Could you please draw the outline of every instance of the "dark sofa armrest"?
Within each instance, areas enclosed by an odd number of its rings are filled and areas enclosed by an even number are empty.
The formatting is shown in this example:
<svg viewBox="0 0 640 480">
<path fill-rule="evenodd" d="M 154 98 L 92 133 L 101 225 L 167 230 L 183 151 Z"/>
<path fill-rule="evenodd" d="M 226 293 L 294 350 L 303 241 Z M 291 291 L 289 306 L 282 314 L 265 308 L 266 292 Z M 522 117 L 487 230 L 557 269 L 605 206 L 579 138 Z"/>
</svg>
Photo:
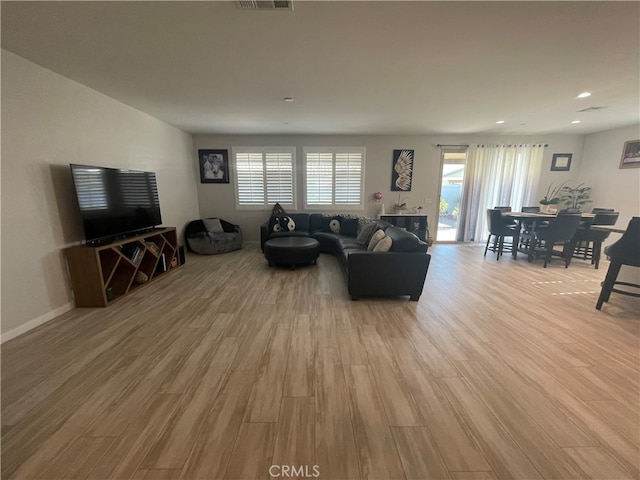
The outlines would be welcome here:
<svg viewBox="0 0 640 480">
<path fill-rule="evenodd" d="M 268 228 L 269 222 L 267 221 L 260 226 L 260 232 L 261 250 L 265 251 L 264 250 L 264 243 L 268 240 L 269 236 L 269 233 Z"/>
<path fill-rule="evenodd" d="M 347 262 L 348 270 L 348 291 L 354 300 L 362 296 L 389 296 L 410 295 L 412 300 L 418 300 L 422 292 L 431 257 L 429 253 L 413 252 L 373 252 L 357 251 L 349 254 Z"/>
</svg>

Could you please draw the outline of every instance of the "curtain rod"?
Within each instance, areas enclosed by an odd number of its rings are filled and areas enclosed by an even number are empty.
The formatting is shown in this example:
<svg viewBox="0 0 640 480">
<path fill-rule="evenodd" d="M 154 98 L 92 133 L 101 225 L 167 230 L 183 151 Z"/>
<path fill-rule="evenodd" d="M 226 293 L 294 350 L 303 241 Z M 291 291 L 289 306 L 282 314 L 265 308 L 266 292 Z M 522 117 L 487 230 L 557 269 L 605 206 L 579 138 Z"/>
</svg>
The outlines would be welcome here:
<svg viewBox="0 0 640 480">
<path fill-rule="evenodd" d="M 436 147 L 468 147 L 471 145 L 465 144 L 437 144 Z M 503 146 L 513 147 L 514 146 L 519 146 L 515 144 L 508 144 Z M 546 144 L 534 144 L 532 145 L 537 145 L 547 147 L 550 145 Z M 476 146 L 482 147 L 486 146 L 483 144 L 479 144 Z M 518 144 L 521 145 L 525 145 L 523 144 Z M 490 145 L 485 145 L 488 146 Z"/>
<path fill-rule="evenodd" d="M 547 147 L 550 145 L 546 144 L 539 144 L 533 143 L 535 144 L 476 144 L 477 147 L 493 147 L 495 146 L 512 147 L 526 146 L 530 145 L 536 147 Z"/>
</svg>

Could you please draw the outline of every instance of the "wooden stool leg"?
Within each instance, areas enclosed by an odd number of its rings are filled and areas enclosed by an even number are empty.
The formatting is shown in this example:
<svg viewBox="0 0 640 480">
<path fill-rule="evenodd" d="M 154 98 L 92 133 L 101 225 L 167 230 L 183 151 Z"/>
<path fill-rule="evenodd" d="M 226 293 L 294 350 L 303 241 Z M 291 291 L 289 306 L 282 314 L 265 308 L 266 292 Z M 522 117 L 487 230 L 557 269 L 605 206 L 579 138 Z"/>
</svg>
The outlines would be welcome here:
<svg viewBox="0 0 640 480">
<path fill-rule="evenodd" d="M 602 285 L 601 293 L 600 294 L 596 305 L 596 309 L 600 310 L 603 303 L 608 301 L 615 282 L 622 265 L 620 262 L 616 262 L 612 261 L 607 272 L 605 279 Z"/>
</svg>

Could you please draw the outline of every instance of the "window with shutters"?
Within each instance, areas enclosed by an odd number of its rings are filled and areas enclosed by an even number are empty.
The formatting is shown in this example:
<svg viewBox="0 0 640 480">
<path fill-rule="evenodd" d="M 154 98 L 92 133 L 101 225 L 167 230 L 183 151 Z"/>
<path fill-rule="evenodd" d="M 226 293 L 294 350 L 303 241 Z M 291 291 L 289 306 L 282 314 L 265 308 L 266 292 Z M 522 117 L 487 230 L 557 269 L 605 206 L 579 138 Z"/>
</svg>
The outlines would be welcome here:
<svg viewBox="0 0 640 480">
<path fill-rule="evenodd" d="M 365 148 L 326 148 L 304 147 L 305 175 L 305 208 L 316 209 L 321 209 L 329 207 L 340 209 L 363 209 L 363 195 Z"/>
<path fill-rule="evenodd" d="M 295 147 L 233 147 L 232 154 L 235 168 L 236 198 L 236 206 L 238 210 L 261 209 L 266 209 L 278 202 L 284 207 L 296 209 L 295 181 Z"/>
</svg>

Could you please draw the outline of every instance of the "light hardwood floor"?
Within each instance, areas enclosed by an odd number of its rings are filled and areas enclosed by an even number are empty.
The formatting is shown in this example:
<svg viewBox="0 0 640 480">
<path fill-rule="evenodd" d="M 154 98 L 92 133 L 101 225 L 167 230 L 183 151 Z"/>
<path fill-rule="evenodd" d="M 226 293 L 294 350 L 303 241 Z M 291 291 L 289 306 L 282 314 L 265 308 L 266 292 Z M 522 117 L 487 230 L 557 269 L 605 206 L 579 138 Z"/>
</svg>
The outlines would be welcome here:
<svg viewBox="0 0 640 480">
<path fill-rule="evenodd" d="M 600 312 L 594 308 L 608 264 L 605 260 L 598 271 L 576 259 L 566 271 L 556 259 L 546 270 L 538 263 L 482 255 L 483 247 L 439 245 L 432 249 L 433 258 L 420 302 L 405 298 L 350 301 L 336 259 L 323 254 L 316 265 L 296 270 L 268 268 L 256 244 L 248 244 L 243 250 L 218 256 L 189 256 L 186 266 L 105 309 L 78 309 L 2 345 L 2 479 L 268 479 L 271 465 L 295 466 L 302 475 L 320 474 L 319 479 L 609 479 L 638 478 L 640 472 L 639 391 L 639 301 L 614 294 Z"/>
</svg>

